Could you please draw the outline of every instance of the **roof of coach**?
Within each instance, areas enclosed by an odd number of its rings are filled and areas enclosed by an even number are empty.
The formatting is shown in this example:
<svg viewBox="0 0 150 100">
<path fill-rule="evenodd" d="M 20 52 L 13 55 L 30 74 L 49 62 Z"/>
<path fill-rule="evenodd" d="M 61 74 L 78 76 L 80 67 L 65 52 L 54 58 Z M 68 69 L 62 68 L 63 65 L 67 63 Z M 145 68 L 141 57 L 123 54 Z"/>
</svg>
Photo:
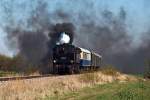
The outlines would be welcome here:
<svg viewBox="0 0 150 100">
<path fill-rule="evenodd" d="M 80 47 L 78 48 L 82 50 L 80 51 L 87 53 L 92 53 L 88 50 Z"/>
<path fill-rule="evenodd" d="M 94 52 L 92 52 L 93 54 L 101 58 L 102 58 L 102 56 Z"/>
</svg>

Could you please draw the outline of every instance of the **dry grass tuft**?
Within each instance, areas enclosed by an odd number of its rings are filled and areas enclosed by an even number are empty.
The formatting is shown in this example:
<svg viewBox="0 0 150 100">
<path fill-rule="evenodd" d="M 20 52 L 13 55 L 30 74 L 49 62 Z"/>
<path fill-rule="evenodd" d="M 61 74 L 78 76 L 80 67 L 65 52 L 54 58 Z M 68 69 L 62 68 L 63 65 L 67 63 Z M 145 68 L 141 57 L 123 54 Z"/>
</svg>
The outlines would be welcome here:
<svg viewBox="0 0 150 100">
<path fill-rule="evenodd" d="M 119 72 L 116 68 L 111 65 L 107 65 L 107 66 L 101 68 L 101 72 L 106 75 L 117 76 L 119 75 Z"/>
<path fill-rule="evenodd" d="M 80 74 L 79 81 L 83 83 L 96 84 L 99 80 L 99 78 L 98 73 L 86 73 L 81 75 Z"/>
</svg>

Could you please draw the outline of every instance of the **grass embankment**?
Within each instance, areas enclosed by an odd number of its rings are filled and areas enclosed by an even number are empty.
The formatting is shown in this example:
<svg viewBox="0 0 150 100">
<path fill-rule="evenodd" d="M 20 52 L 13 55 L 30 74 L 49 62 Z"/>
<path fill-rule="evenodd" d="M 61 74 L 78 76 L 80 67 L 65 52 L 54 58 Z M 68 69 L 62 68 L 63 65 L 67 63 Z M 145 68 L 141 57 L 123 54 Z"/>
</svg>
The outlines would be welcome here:
<svg viewBox="0 0 150 100">
<path fill-rule="evenodd" d="M 116 82 L 102 85 L 97 85 L 91 88 L 90 87 L 84 88 L 78 91 L 74 92 L 66 93 L 66 94 L 53 97 L 46 97 L 45 100 L 150 100 L 150 94 L 149 96 L 150 90 L 150 81 L 138 81 L 136 82 L 130 82 L 120 83 Z"/>
<path fill-rule="evenodd" d="M 70 99 L 77 100 L 95 99 L 99 100 L 101 98 L 105 100 L 114 100 L 118 100 L 115 98 L 119 98 L 121 100 L 125 97 L 132 98 L 133 98 L 133 96 L 141 97 L 143 91 L 143 93 L 145 93 L 142 97 L 145 99 L 147 95 L 150 91 L 148 86 L 149 82 L 144 82 L 142 78 L 138 78 L 130 75 L 122 74 L 115 70 L 111 68 L 107 69 L 103 69 L 100 71 L 75 75 L 69 75 L 53 77 L 42 78 L 30 80 L 21 80 L 5 82 L 0 82 L 0 100 L 66 100 Z M 133 100 L 131 99 L 125 99 L 128 100 Z M 136 90 L 140 91 L 142 92 L 136 92 L 138 91 Z"/>
</svg>

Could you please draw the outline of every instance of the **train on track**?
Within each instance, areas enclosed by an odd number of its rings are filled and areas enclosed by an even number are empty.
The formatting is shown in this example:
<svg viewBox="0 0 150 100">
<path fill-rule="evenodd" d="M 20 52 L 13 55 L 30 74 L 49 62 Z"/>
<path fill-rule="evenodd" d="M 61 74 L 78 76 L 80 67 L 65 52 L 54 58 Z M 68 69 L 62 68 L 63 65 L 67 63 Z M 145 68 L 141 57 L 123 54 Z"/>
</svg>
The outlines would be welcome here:
<svg viewBox="0 0 150 100">
<path fill-rule="evenodd" d="M 67 43 L 69 44 L 64 44 L 56 45 L 53 49 L 53 73 L 56 74 L 63 74 L 67 73 L 71 74 L 80 73 L 81 71 L 85 71 L 96 70 L 100 68 L 102 60 L 102 56 L 101 56 L 98 54 L 82 48 L 74 46 L 74 45 Z"/>
</svg>

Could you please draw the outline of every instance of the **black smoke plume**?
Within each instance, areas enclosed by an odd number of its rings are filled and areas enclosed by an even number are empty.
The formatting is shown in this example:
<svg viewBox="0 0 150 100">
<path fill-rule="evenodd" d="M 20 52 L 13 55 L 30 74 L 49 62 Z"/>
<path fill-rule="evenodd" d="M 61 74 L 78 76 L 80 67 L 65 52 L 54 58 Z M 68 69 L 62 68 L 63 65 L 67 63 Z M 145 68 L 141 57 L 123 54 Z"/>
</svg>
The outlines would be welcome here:
<svg viewBox="0 0 150 100">
<path fill-rule="evenodd" d="M 60 23 L 62 24 L 58 23 L 50 28 L 52 28 L 50 31 L 49 36 L 51 39 L 52 44 L 49 45 L 57 44 L 55 43 L 60 40 L 59 39 L 59 38 L 62 32 L 65 32 L 68 36 L 69 34 L 70 40 L 70 44 L 72 44 L 74 36 L 74 29 L 75 31 L 73 24 L 71 23 Z"/>
</svg>

